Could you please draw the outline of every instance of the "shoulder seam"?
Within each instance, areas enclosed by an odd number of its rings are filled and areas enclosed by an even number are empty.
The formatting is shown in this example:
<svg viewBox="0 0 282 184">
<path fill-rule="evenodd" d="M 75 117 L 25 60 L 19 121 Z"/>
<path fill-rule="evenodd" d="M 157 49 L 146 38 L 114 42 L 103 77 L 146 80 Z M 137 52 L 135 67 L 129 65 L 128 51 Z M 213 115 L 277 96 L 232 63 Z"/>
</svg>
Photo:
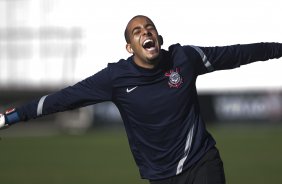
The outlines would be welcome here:
<svg viewBox="0 0 282 184">
<path fill-rule="evenodd" d="M 197 46 L 189 45 L 191 47 L 195 49 L 199 54 L 202 59 L 204 65 L 207 69 L 209 72 L 215 71 L 214 70 L 214 68 L 210 62 L 205 54 L 201 48 Z"/>
</svg>

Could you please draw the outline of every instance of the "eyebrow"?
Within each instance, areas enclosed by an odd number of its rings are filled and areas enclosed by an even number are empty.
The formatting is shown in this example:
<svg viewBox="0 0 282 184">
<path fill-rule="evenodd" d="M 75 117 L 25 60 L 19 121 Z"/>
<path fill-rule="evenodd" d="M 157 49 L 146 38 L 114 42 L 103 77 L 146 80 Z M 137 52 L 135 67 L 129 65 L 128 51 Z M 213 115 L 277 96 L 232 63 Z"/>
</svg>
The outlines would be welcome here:
<svg viewBox="0 0 282 184">
<path fill-rule="evenodd" d="M 135 30 L 141 29 L 141 26 L 136 26 L 136 28 L 135 26 L 131 32 L 133 34 Z M 155 28 L 154 24 L 150 23 L 149 23 L 145 25 L 146 28 L 150 26 L 152 26 L 155 30 Z"/>
</svg>

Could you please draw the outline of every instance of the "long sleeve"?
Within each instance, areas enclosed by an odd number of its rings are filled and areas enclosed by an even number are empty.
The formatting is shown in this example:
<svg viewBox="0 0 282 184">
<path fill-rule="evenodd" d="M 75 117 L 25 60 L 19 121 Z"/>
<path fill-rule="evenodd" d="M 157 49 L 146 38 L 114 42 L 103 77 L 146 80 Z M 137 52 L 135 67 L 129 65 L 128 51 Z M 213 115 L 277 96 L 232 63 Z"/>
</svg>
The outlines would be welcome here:
<svg viewBox="0 0 282 184">
<path fill-rule="evenodd" d="M 16 108 L 16 110 L 19 115 L 21 121 L 26 121 L 30 119 L 39 117 L 40 116 L 73 109 L 105 101 L 109 101 L 112 97 L 112 93 L 111 82 L 107 68 L 106 68 L 92 76 L 72 86 L 63 89 L 55 93 L 47 95 L 29 102 L 24 105 L 20 107 Z"/>
<path fill-rule="evenodd" d="M 279 58 L 282 56 L 282 43 L 255 43 L 253 44 L 235 45 L 219 47 L 194 47 L 198 52 L 202 58 L 202 62 L 198 62 L 198 74 L 202 74 L 213 71 L 218 70 L 230 69 L 234 68 L 239 67 L 243 65 L 258 61 L 265 61 L 270 59 Z"/>
</svg>

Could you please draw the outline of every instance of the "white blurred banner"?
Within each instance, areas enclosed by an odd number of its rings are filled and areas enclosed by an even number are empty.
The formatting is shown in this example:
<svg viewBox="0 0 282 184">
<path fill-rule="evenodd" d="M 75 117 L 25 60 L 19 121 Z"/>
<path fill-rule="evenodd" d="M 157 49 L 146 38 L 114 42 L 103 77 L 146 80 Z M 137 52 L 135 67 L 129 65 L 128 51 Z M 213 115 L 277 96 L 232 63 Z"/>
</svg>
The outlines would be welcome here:
<svg viewBox="0 0 282 184">
<path fill-rule="evenodd" d="M 95 73 L 105 67 L 110 62 L 115 62 L 122 58 L 126 58 L 130 55 L 125 51 L 125 42 L 123 36 L 124 29 L 129 19 L 138 14 L 148 15 L 155 23 L 159 32 L 164 38 L 164 49 L 175 43 L 204 46 L 226 45 L 242 43 L 267 42 L 282 42 L 282 26 L 281 22 L 282 12 L 282 2 L 275 0 L 216 0 L 212 1 L 206 0 L 161 0 L 152 1 L 148 0 L 139 1 L 125 0 L 108 0 L 100 1 L 78 0 L 0 0 L 0 87 L 18 87 L 37 88 L 68 85 L 76 82 Z M 261 89 L 282 89 L 282 74 L 280 70 L 282 66 L 282 59 L 266 62 L 261 62 L 230 71 L 223 71 L 199 77 L 197 85 L 199 90 L 205 91 L 222 90 Z"/>
</svg>

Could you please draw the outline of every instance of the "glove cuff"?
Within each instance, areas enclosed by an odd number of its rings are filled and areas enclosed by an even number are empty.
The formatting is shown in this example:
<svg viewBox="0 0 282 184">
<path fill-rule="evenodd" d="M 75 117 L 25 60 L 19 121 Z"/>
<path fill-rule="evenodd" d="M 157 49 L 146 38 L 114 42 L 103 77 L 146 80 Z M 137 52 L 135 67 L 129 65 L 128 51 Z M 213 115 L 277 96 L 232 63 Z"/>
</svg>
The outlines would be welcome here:
<svg viewBox="0 0 282 184">
<path fill-rule="evenodd" d="M 19 115 L 18 114 L 15 108 L 14 109 L 8 110 L 5 112 L 5 124 L 11 125 L 20 121 Z"/>
</svg>

